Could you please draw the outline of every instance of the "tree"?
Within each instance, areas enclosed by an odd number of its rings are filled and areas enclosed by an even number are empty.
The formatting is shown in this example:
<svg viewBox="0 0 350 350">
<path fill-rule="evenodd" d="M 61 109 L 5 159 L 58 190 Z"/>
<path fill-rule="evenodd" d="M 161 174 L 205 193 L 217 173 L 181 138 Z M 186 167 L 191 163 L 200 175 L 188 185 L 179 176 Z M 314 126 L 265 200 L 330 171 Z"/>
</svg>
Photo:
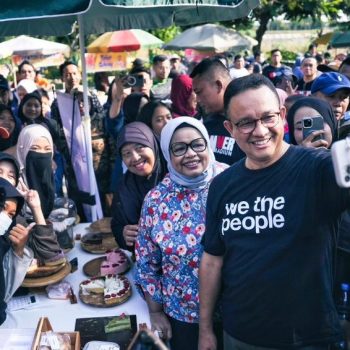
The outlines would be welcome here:
<svg viewBox="0 0 350 350">
<path fill-rule="evenodd" d="M 255 20 L 260 24 L 256 32 L 256 39 L 259 43 L 252 49 L 255 51 L 260 50 L 263 37 L 268 27 L 269 22 L 278 16 L 284 15 L 285 19 L 290 20 L 299 20 L 309 18 L 314 21 L 319 20 L 323 14 L 329 19 L 334 20 L 338 18 L 342 9 L 349 8 L 350 0 L 291 0 L 287 1 L 283 0 L 261 0 L 261 5 L 252 11 L 251 19 Z M 239 19 L 233 22 L 236 26 L 247 25 L 247 19 Z"/>
</svg>

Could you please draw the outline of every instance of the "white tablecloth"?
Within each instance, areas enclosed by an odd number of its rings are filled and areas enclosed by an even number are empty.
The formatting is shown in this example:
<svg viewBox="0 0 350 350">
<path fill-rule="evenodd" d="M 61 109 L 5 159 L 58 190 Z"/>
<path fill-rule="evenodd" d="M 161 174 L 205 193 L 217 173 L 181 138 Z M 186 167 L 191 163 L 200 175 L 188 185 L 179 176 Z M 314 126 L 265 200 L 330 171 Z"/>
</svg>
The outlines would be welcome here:
<svg viewBox="0 0 350 350">
<path fill-rule="evenodd" d="M 91 254 L 83 250 L 80 245 L 80 241 L 75 241 L 75 246 L 67 255 L 68 260 L 78 257 L 78 270 L 68 275 L 64 280 L 70 282 L 77 297 L 78 304 L 70 304 L 70 300 L 56 300 L 48 299 L 45 294 L 40 295 L 39 302 L 34 308 L 12 311 L 9 315 L 8 319 L 1 328 L 35 328 L 40 317 L 48 317 L 52 326 L 55 331 L 74 331 L 76 317 L 77 318 L 112 316 L 119 315 L 123 313 L 130 315 L 137 315 L 137 324 L 144 323 L 150 325 L 148 309 L 146 304 L 133 286 L 132 297 L 126 302 L 120 305 L 107 308 L 100 308 L 87 305 L 81 302 L 78 295 L 80 282 L 88 278 L 83 272 L 82 269 L 85 263 L 99 256 L 95 254 Z M 87 231 L 88 224 L 77 224 L 74 229 L 75 234 L 79 233 L 83 236 Z M 133 269 L 127 273 L 127 278 L 132 282 Z"/>
</svg>

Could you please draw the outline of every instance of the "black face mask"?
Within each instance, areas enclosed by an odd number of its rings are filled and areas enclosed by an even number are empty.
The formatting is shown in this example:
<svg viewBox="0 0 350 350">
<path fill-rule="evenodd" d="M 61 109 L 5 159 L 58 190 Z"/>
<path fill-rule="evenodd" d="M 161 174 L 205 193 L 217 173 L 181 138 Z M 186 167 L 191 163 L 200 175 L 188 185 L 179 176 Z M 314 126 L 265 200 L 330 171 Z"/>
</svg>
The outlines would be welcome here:
<svg viewBox="0 0 350 350">
<path fill-rule="evenodd" d="M 45 218 L 48 217 L 53 208 L 54 202 L 54 181 L 52 167 L 52 153 L 41 153 L 33 151 L 29 151 L 26 158 L 26 176 L 29 188 L 37 191 L 39 195 L 41 203 L 41 207 Z"/>
</svg>

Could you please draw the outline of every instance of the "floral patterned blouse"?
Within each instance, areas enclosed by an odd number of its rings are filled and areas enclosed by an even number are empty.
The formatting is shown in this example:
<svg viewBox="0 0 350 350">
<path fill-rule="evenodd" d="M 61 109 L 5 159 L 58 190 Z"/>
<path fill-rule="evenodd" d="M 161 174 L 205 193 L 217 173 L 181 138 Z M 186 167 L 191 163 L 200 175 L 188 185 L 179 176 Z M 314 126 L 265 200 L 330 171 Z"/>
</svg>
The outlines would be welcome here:
<svg viewBox="0 0 350 350">
<path fill-rule="evenodd" d="M 135 284 L 142 296 L 144 292 L 148 292 L 154 301 L 163 305 L 164 312 L 171 317 L 183 322 L 193 323 L 199 321 L 199 290 L 198 275 L 200 259 L 203 249 L 200 243 L 205 230 L 205 213 L 209 184 L 202 190 L 192 190 L 175 183 L 168 176 L 146 195 L 143 205 L 139 225 L 139 233 L 136 243 L 136 267 Z M 223 167 L 218 172 L 224 171 Z M 218 167 L 223 165 L 218 163 Z"/>
</svg>

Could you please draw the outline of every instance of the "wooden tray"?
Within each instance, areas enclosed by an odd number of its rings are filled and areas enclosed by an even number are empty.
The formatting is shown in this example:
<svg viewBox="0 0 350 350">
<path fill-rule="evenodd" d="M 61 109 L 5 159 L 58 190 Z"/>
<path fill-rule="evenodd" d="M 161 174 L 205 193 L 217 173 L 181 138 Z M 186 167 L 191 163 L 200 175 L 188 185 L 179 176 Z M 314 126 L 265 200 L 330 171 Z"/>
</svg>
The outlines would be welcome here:
<svg viewBox="0 0 350 350">
<path fill-rule="evenodd" d="M 131 297 L 132 293 L 131 285 L 130 283 L 130 288 L 127 294 L 124 295 L 123 298 L 114 303 L 108 304 L 107 305 L 104 301 L 104 297 L 103 293 L 99 294 L 95 294 L 93 293 L 86 295 L 82 293 L 80 285 L 86 281 L 82 281 L 79 286 L 79 297 L 82 302 L 86 304 L 98 307 L 105 308 L 112 307 L 118 305 L 119 305 L 125 302 Z M 127 279 L 124 275 L 123 278 Z"/>
<path fill-rule="evenodd" d="M 60 281 L 65 277 L 71 272 L 71 266 L 69 262 L 66 262 L 63 268 L 54 274 L 53 274 L 49 276 L 37 278 L 25 278 L 22 284 L 23 287 L 43 287 Z"/>
<path fill-rule="evenodd" d="M 97 277 L 101 276 L 100 273 L 100 266 L 103 261 L 106 261 L 106 256 L 102 256 L 104 257 L 99 257 L 89 261 L 83 266 L 83 272 L 89 277 Z M 120 274 L 124 274 L 130 270 L 131 264 L 130 260 L 127 257 L 127 261 L 128 263 L 126 269 L 122 272 L 118 273 Z"/>
<path fill-rule="evenodd" d="M 93 231 L 105 233 L 111 233 L 111 217 L 107 217 L 102 219 L 101 219 L 91 223 L 89 227 L 91 231 Z"/>
<path fill-rule="evenodd" d="M 26 273 L 26 278 L 31 278 L 29 279 L 44 277 L 52 275 L 57 272 L 61 270 L 66 265 L 66 261 L 56 266 L 39 266 L 36 270 L 29 272 Z"/>
<path fill-rule="evenodd" d="M 102 244 L 89 244 L 84 242 L 83 237 L 81 240 L 81 246 L 84 250 L 93 254 L 102 254 L 106 253 L 107 250 L 118 248 L 118 244 L 117 244 L 113 235 L 114 234 L 110 234 L 106 235 L 102 235 Z"/>
</svg>

